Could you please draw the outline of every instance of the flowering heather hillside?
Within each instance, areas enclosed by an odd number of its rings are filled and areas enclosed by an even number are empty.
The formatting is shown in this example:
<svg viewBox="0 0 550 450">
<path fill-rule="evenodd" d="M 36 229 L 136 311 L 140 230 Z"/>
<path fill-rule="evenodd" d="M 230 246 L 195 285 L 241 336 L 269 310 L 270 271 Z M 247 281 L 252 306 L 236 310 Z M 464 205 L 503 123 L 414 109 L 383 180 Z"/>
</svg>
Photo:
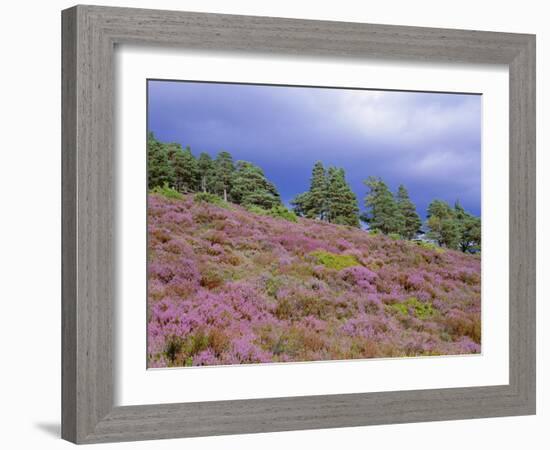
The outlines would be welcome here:
<svg viewBox="0 0 550 450">
<path fill-rule="evenodd" d="M 453 251 L 425 248 L 409 241 L 395 240 L 354 228 L 299 218 L 297 223 L 253 213 L 232 204 L 219 206 L 195 201 L 191 195 L 175 200 L 151 193 L 149 197 L 148 328 L 148 367 L 232 364 L 480 353 L 480 257 Z"/>
</svg>

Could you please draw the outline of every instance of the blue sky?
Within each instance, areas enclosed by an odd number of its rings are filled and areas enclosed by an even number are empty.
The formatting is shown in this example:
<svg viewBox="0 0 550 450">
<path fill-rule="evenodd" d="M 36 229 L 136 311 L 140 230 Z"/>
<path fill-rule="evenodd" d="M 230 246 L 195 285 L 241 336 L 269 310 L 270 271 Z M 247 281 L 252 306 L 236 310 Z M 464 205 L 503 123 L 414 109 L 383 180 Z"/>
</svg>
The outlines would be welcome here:
<svg viewBox="0 0 550 450">
<path fill-rule="evenodd" d="M 229 151 L 236 160 L 246 160 L 257 164 L 277 187 L 286 204 L 297 194 L 307 190 L 313 164 L 319 159 L 326 166 L 334 165 L 345 169 L 347 180 L 356 194 L 362 211 L 366 189 L 362 181 L 371 175 L 382 177 L 394 192 L 400 184 L 405 184 L 423 219 L 429 202 L 434 199 L 441 199 L 453 204 L 458 199 L 469 212 L 480 216 L 481 203 L 481 96 L 477 95 L 271 86 L 171 81 L 148 81 L 148 127 L 160 141 L 189 145 L 195 156 L 204 151 L 214 156 L 221 150 Z"/>
</svg>

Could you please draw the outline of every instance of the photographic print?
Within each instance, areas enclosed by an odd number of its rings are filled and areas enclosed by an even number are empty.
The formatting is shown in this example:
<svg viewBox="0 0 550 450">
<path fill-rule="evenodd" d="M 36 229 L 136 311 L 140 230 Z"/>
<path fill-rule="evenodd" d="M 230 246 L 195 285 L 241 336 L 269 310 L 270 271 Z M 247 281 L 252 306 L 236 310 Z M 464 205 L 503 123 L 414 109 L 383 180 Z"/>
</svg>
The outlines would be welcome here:
<svg viewBox="0 0 550 450">
<path fill-rule="evenodd" d="M 151 368 L 479 354 L 481 350 L 481 95 L 469 94 L 163 80 L 147 80 L 147 366 Z"/>
</svg>

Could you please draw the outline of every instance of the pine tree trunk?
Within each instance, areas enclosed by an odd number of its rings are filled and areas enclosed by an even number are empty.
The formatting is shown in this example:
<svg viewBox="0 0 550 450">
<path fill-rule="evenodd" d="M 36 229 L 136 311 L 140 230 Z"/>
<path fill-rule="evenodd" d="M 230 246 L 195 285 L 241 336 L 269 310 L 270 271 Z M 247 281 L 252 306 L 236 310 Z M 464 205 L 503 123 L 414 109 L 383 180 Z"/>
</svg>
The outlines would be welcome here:
<svg viewBox="0 0 550 450">
<path fill-rule="evenodd" d="M 227 202 L 227 191 L 225 187 L 224 190 L 224 201 Z"/>
<path fill-rule="evenodd" d="M 201 181 L 202 189 L 203 193 L 206 193 L 206 177 L 203 176 Z"/>
</svg>

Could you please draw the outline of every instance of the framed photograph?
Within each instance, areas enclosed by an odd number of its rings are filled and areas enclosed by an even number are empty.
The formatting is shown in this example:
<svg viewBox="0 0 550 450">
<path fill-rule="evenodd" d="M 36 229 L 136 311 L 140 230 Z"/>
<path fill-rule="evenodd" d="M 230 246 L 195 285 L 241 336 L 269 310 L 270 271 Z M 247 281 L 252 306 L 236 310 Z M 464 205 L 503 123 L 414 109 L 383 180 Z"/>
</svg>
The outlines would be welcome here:
<svg viewBox="0 0 550 450">
<path fill-rule="evenodd" d="M 76 6 L 62 12 L 63 160 L 62 436 L 76 444 L 535 414 L 535 39 L 533 35 L 89 6 Z"/>
</svg>

